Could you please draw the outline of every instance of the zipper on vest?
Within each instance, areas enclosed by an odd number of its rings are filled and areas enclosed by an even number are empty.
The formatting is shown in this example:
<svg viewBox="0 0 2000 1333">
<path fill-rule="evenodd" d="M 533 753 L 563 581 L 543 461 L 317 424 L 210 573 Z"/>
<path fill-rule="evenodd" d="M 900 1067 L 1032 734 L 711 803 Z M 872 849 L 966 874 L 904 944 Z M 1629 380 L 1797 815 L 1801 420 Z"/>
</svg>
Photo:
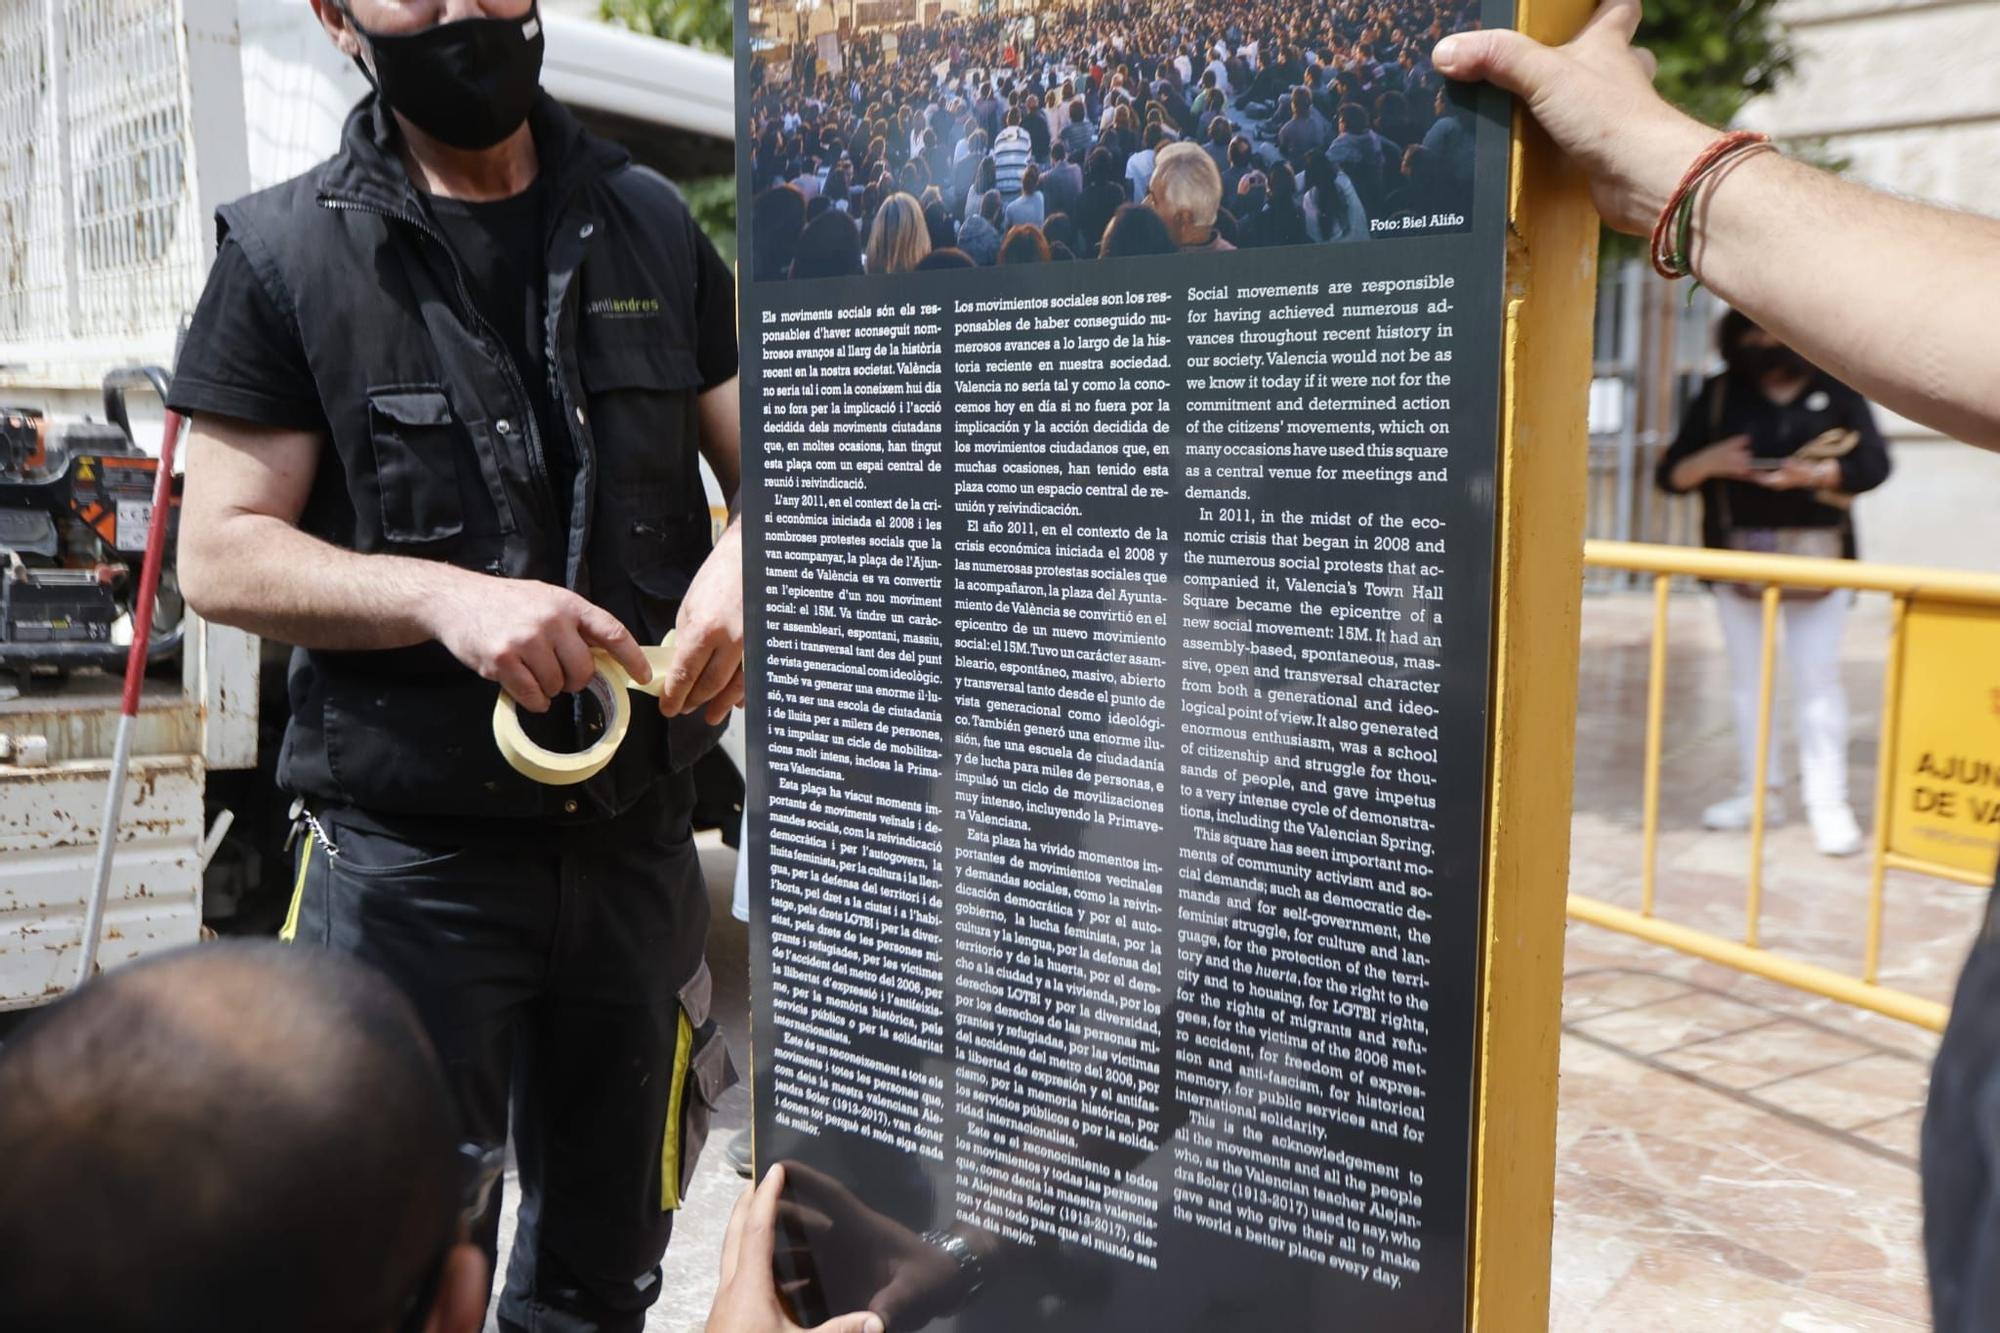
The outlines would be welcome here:
<svg viewBox="0 0 2000 1333">
<path fill-rule="evenodd" d="M 435 243 L 448 259 L 464 314 L 497 351 L 499 360 L 515 397 L 532 475 L 547 514 L 565 534 L 569 523 L 563 511 L 557 508 L 552 484 L 540 440 L 531 397 L 504 341 L 478 311 L 467 286 L 458 259 L 443 236 L 421 220 L 411 215 L 345 199 L 322 195 L 320 203 L 328 209 L 366 212 L 404 223 Z"/>
</svg>

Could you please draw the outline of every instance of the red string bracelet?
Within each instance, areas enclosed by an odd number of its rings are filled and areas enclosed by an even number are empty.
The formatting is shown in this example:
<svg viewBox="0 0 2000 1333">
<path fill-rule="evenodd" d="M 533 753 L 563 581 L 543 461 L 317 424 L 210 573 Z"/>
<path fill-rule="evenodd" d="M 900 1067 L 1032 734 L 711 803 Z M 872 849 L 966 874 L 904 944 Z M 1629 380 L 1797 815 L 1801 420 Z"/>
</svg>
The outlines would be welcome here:
<svg viewBox="0 0 2000 1333">
<path fill-rule="evenodd" d="M 1702 183 L 1728 162 L 1747 153 L 1767 148 L 1771 142 L 1767 134 L 1749 131 L 1734 131 L 1722 135 L 1705 149 L 1692 163 L 1662 210 L 1651 235 L 1650 256 L 1655 272 L 1670 280 L 1691 275 L 1689 244 L 1695 198 Z"/>
</svg>

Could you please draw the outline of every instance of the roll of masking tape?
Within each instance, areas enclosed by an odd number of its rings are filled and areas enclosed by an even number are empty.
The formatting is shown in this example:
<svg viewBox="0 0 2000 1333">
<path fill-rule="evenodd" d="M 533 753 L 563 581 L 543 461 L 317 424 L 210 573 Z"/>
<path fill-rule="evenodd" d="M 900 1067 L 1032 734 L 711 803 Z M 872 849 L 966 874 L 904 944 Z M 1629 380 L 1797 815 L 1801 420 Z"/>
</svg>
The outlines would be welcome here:
<svg viewBox="0 0 2000 1333">
<path fill-rule="evenodd" d="M 629 728 L 632 711 L 629 690 L 658 697 L 672 655 L 672 633 L 659 647 L 642 649 L 652 670 L 651 680 L 643 684 L 633 680 L 625 668 L 604 650 L 592 650 L 598 670 L 583 692 L 596 701 L 606 725 L 603 732 L 591 746 L 576 752 L 550 751 L 527 736 L 519 719 L 516 702 L 504 689 L 498 695 L 493 716 L 494 739 L 503 757 L 516 772 L 546 785 L 569 785 L 583 782 L 603 770 L 611 761 Z"/>
</svg>

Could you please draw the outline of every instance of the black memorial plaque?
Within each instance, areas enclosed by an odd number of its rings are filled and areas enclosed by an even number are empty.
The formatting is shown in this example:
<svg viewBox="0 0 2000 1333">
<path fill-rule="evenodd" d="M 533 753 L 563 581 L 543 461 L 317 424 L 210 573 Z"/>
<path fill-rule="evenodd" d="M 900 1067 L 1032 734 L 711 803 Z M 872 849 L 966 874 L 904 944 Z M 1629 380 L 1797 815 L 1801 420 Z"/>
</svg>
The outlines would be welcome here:
<svg viewBox="0 0 2000 1333">
<path fill-rule="evenodd" d="M 1509 1 L 1317 0 L 1304 6 L 1152 6 L 1142 3 L 944 18 L 922 3 L 865 32 L 816 33 L 811 12 L 737 9 L 755 1085 L 758 1161 L 787 1163 L 791 1184 L 783 1269 L 809 1319 L 872 1305 L 898 1330 L 1451 1329 L 1466 1323 L 1469 1169 L 1485 812 L 1509 104 L 1491 89 L 1440 89 L 1423 55 L 1444 31 L 1512 22 Z M 979 166 L 957 162 L 955 97 L 976 126 L 1005 123 L 1008 94 L 1094 78 L 1113 108 L 1081 122 L 1107 153 L 1053 235 L 1075 259 L 904 272 L 923 249 L 1035 245 L 980 216 Z M 1201 78 L 1212 62 L 1230 82 L 1221 112 L 1249 143 L 1255 175 L 1225 179 L 1238 248 L 1164 251 L 1155 218 L 1119 215 L 1098 247 L 1082 227 L 1139 190 L 1113 87 L 1202 134 Z M 1328 120 L 1356 104 L 1382 129 L 1372 170 L 1354 135 L 1315 155 L 1316 129 L 1272 130 L 1301 79 Z M 940 195 L 915 250 L 890 195 Z M 970 1296 L 946 1234 L 963 1239 L 985 1280 Z M 1158 86 L 1185 53 L 1195 97 Z M 1289 153 L 1312 207 L 1276 180 Z"/>
</svg>

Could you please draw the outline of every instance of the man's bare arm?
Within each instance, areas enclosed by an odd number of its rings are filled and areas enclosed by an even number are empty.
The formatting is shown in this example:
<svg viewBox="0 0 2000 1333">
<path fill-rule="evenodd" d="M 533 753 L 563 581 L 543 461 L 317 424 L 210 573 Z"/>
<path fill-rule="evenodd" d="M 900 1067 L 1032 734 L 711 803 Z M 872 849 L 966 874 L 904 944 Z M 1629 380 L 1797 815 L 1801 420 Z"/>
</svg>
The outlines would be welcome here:
<svg viewBox="0 0 2000 1333">
<path fill-rule="evenodd" d="M 539 582 L 496 578 L 433 561 L 348 551 L 309 535 L 296 526 L 307 502 L 324 440 L 315 435 L 206 416 L 195 419 L 190 438 L 178 560 L 182 590 L 190 605 L 213 620 L 310 648 L 341 650 L 390 649 L 437 639 L 461 661 L 533 711 L 544 711 L 555 693 L 584 688 L 595 669 L 590 647 L 603 647 L 638 680 L 650 679 L 650 669 L 636 642 L 616 618 L 568 590 Z"/>
<path fill-rule="evenodd" d="M 740 496 L 741 474 L 739 396 L 739 379 L 734 377 L 702 394 L 698 400 L 700 451 L 714 473 L 732 514 L 736 513 Z"/>
<path fill-rule="evenodd" d="M 1706 285 L 1805 356 L 1893 410 L 1972 443 L 2000 450 L 2000 377 L 1993 376 L 1989 313 L 2000 308 L 2000 222 L 1893 198 L 1768 152 L 1739 161 L 1703 191 L 1692 258 L 1694 270 Z M 1692 161 L 1718 133 L 1667 105 L 1652 89 L 1653 58 L 1629 45 L 1640 15 L 1640 0 L 1605 0 L 1580 36 L 1558 50 L 1505 30 L 1458 34 L 1440 43 L 1433 60 L 1451 78 L 1489 80 L 1515 93 L 1570 158 L 1590 176 L 1594 200 L 1609 225 L 1634 235 L 1646 235 Z"/>
<path fill-rule="evenodd" d="M 424 606 L 443 594 L 452 569 L 433 562 L 351 553 L 298 530 L 323 442 L 317 434 L 262 428 L 205 416 L 194 423 L 190 436 L 178 566 L 183 593 L 194 608 L 212 620 L 309 648 L 343 650 L 389 649 L 412 645 L 434 637 L 423 618 Z"/>
</svg>

